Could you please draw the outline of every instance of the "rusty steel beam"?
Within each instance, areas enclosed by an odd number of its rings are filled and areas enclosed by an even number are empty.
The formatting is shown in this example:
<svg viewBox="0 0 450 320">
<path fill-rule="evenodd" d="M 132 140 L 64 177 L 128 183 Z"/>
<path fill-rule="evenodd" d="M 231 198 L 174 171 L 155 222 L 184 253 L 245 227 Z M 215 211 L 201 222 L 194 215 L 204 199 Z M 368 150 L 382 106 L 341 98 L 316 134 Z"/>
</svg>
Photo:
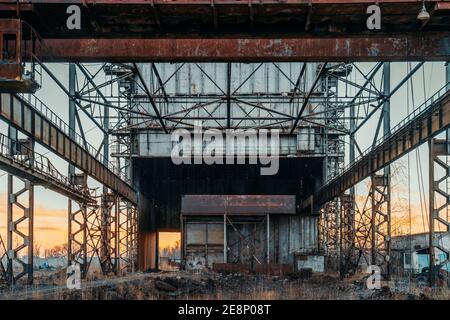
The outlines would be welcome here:
<svg viewBox="0 0 450 320">
<path fill-rule="evenodd" d="M 269 39 L 265 38 L 231 39 L 95 39 L 44 39 L 38 54 L 43 62 L 61 62 L 65 61 L 82 62 L 107 61 L 118 62 L 181 62 L 258 61 L 389 61 L 424 60 L 431 61 L 448 60 L 450 56 L 450 33 L 421 33 L 416 35 L 377 35 L 373 36 L 365 35 L 349 37 L 332 38 L 316 37 Z"/>
<path fill-rule="evenodd" d="M 184 215 L 212 215 L 217 214 L 222 216 L 225 212 L 228 215 L 256 215 L 277 214 L 296 214 L 295 195 L 183 195 L 181 202 L 181 213 Z"/>
<path fill-rule="evenodd" d="M 78 168 L 134 204 L 137 203 L 137 195 L 134 189 L 109 168 L 102 163 L 101 159 L 95 158 L 94 152 L 91 148 L 87 148 L 81 144 L 80 138 L 71 138 L 68 126 L 37 99 L 33 98 L 27 99 L 23 96 L 2 93 L 0 96 L 0 118 L 6 121 L 12 126 L 26 135 L 32 137 L 42 145 Z"/>
<path fill-rule="evenodd" d="M 352 4 L 356 5 L 361 4 L 373 4 L 374 0 L 281 0 L 260 0 L 252 5 L 270 5 L 268 4 L 284 6 L 285 5 L 333 5 Z M 102 4 L 109 5 L 122 5 L 145 4 L 151 6 L 152 4 L 149 0 L 73 0 L 69 1 L 65 0 L 29 0 L 28 2 L 36 4 L 92 4 L 98 5 Z M 179 5 L 177 6 L 186 5 L 211 5 L 211 0 L 152 0 L 153 5 Z M 214 0 L 214 5 L 243 5 L 248 6 L 249 2 L 248 0 Z M 380 0 L 376 2 L 380 4 L 386 3 L 393 4 L 400 4 L 417 3 L 419 0 Z M 0 3 L 17 3 L 17 0 L 0 0 Z M 441 0 L 439 1 L 428 1 L 435 3 L 444 3 L 445 0 Z"/>
<path fill-rule="evenodd" d="M 431 138 L 442 132 L 450 126 L 450 91 L 446 91 L 444 87 L 436 94 L 404 120 L 391 130 L 391 134 L 381 138 L 380 142 L 372 149 L 366 152 L 346 169 L 341 175 L 335 178 L 322 187 L 303 203 L 302 207 L 305 211 L 313 206 L 319 206 L 338 196 L 359 182 L 372 175 L 419 146 Z"/>
</svg>

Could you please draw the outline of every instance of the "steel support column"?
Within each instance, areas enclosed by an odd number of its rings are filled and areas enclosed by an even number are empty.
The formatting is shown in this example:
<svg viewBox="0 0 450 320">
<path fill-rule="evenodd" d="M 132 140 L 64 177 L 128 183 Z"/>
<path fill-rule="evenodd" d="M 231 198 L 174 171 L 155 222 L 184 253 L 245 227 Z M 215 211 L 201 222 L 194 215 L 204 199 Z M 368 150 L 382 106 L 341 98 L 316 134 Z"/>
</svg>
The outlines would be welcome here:
<svg viewBox="0 0 450 320">
<path fill-rule="evenodd" d="M 88 206 L 83 203 L 69 199 L 68 202 L 68 250 L 68 265 L 72 265 L 76 264 L 80 266 L 80 269 L 82 278 L 86 277 L 89 268 L 88 245 L 88 212 Z M 72 184 L 73 183 L 87 189 L 87 175 L 83 174 L 79 174 L 71 173 Z M 71 172 L 70 167 L 68 172 Z"/>
<path fill-rule="evenodd" d="M 391 232 L 391 207 L 390 166 L 388 165 L 383 170 L 383 174 L 379 175 L 374 173 L 371 177 L 371 192 L 370 192 L 372 212 L 371 227 L 371 264 L 379 266 L 383 275 L 389 280 L 390 274 L 390 254 Z M 383 84 L 385 100 L 383 104 L 382 114 L 383 128 L 383 135 L 390 134 L 390 98 L 391 94 L 390 87 L 390 63 L 384 63 L 383 68 Z"/>
<path fill-rule="evenodd" d="M 4 264 L 4 261 L 7 256 L 7 251 L 6 246 L 0 233 L 0 282 L 6 282 L 8 278 L 7 273 L 7 265 Z"/>
<path fill-rule="evenodd" d="M 119 240 L 117 252 L 119 255 L 119 270 L 121 273 L 128 272 L 135 272 L 137 265 L 137 229 L 136 231 L 137 223 L 136 208 L 129 202 L 124 200 L 123 198 L 119 198 L 117 203 L 118 209 L 118 227 L 119 227 L 117 235 Z"/>
<path fill-rule="evenodd" d="M 88 270 L 87 243 L 87 208 L 84 204 L 74 201 L 69 198 L 68 203 L 68 265 L 79 264 L 82 278 L 85 278 Z M 69 115 L 68 119 L 69 129 L 69 135 L 73 140 L 75 137 L 76 123 L 76 106 L 74 100 L 69 97 Z M 75 175 L 75 166 L 69 163 L 68 168 L 68 173 L 71 183 L 79 185 L 85 188 L 87 187 L 87 178 L 84 174 Z M 69 92 L 71 97 L 75 96 L 76 84 L 76 71 L 75 64 L 69 64 Z"/>
<path fill-rule="evenodd" d="M 34 243 L 33 239 L 34 205 L 34 185 L 29 181 L 24 179 L 16 178 L 12 175 L 8 174 L 7 191 L 8 195 L 7 204 L 7 252 L 8 260 L 7 271 L 8 283 L 14 284 L 23 277 L 27 275 L 27 283 L 32 285 L 33 279 L 33 247 Z M 9 127 L 9 138 L 13 139 L 11 143 L 10 150 L 11 155 L 15 157 L 23 157 L 29 161 L 31 166 L 33 163 L 33 140 L 28 140 L 30 148 L 25 154 L 18 143 L 17 130 Z"/>
<path fill-rule="evenodd" d="M 324 160 L 324 171 L 323 176 L 326 183 L 342 172 L 344 159 L 343 155 L 344 149 L 344 145 L 340 136 L 330 129 L 336 126 L 340 121 L 343 113 L 333 111 L 333 104 L 328 95 L 328 89 L 333 86 L 337 86 L 337 82 L 331 81 L 330 75 L 323 76 L 327 64 L 322 64 L 318 72 L 312 88 L 321 85 L 325 88 L 325 107 L 326 125 L 323 129 L 323 139 L 325 159 Z M 342 258 L 341 245 L 342 224 L 341 219 L 341 198 L 335 197 L 324 205 L 320 211 L 321 215 L 320 229 L 322 236 L 321 242 L 326 254 L 330 260 L 333 270 L 339 270 Z M 302 107 L 304 110 L 305 103 Z M 322 83 L 318 81 L 322 79 Z"/>
<path fill-rule="evenodd" d="M 351 187 L 348 194 L 341 195 L 341 218 L 340 233 L 341 237 L 340 244 L 341 245 L 340 252 L 340 268 L 339 268 L 341 277 L 344 277 L 349 274 L 356 272 L 359 260 L 359 254 L 357 251 L 356 240 L 356 213 L 355 196 L 356 192 L 355 187 Z M 355 159 L 355 150 L 356 144 L 354 131 L 356 127 L 355 114 L 355 106 L 352 104 L 349 110 L 350 120 L 350 131 L 351 133 L 349 137 L 349 163 L 353 163 Z"/>
<path fill-rule="evenodd" d="M 430 139 L 429 142 L 429 250 L 430 272 L 430 285 L 435 286 L 440 278 L 440 269 L 445 265 L 450 263 L 449 257 L 450 251 L 443 244 L 444 239 L 450 235 L 450 221 L 448 209 L 450 202 L 449 185 L 450 179 L 450 159 L 448 146 L 446 140 Z"/>
<path fill-rule="evenodd" d="M 373 175 L 371 178 L 371 188 L 370 192 L 371 208 L 371 235 L 370 233 L 371 241 L 371 264 L 379 266 L 383 275 L 389 278 L 389 266 L 390 244 L 390 229 L 389 227 L 390 215 L 388 207 L 389 205 L 389 184 L 384 175 Z"/>
<path fill-rule="evenodd" d="M 326 203 L 320 210 L 320 242 L 326 256 L 328 256 L 333 262 L 337 262 L 340 256 L 339 252 L 340 246 L 339 242 L 340 240 L 340 214 L 339 199 L 337 198 L 333 200 Z M 339 267 L 339 263 L 333 263 L 332 269 L 335 270 Z"/>
<path fill-rule="evenodd" d="M 340 215 L 341 213 L 340 222 L 340 242 L 339 240 L 340 248 L 339 252 L 340 254 L 340 264 L 339 269 L 341 277 L 343 277 L 350 273 L 355 272 L 357 262 L 357 258 L 355 248 L 355 241 L 356 237 L 355 226 L 355 204 L 353 195 L 349 194 L 343 194 L 340 198 Z"/>
<path fill-rule="evenodd" d="M 100 256 L 100 262 L 103 273 L 107 274 L 111 273 L 118 274 L 119 268 L 119 256 L 118 252 L 119 244 L 119 221 L 118 217 L 119 213 L 117 195 L 110 193 L 102 195 L 101 206 L 101 223 L 100 227 L 101 233 Z"/>
</svg>

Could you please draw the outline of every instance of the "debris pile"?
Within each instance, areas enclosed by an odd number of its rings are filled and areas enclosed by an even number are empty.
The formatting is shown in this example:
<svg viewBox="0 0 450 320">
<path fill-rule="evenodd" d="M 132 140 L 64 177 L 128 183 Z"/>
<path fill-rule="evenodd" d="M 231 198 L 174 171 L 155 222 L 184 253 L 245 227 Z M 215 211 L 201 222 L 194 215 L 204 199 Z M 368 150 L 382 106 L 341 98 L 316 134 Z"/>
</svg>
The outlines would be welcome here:
<svg viewBox="0 0 450 320">
<path fill-rule="evenodd" d="M 369 290 L 366 285 L 367 275 L 356 275 L 350 278 L 341 279 L 335 274 L 311 274 L 307 271 L 286 276 L 271 276 L 256 274 L 244 274 L 237 272 L 222 273 L 212 272 L 206 272 L 196 273 L 184 271 L 171 271 L 169 272 L 137 273 L 121 277 L 108 277 L 98 274 L 90 277 L 87 281 L 83 281 L 80 290 L 69 290 L 65 285 L 64 275 L 56 272 L 41 277 L 31 289 L 18 285 L 14 291 L 0 289 L 0 298 L 5 299 L 91 299 L 108 300 L 123 299 L 127 300 L 136 299 L 252 299 L 258 300 L 283 299 L 324 299 L 328 300 L 343 299 L 362 299 L 383 300 L 390 299 L 407 300 L 440 299 L 450 298 L 449 291 L 442 290 L 438 292 L 429 288 L 413 288 L 409 285 L 402 285 L 397 281 L 384 282 L 380 290 Z"/>
</svg>

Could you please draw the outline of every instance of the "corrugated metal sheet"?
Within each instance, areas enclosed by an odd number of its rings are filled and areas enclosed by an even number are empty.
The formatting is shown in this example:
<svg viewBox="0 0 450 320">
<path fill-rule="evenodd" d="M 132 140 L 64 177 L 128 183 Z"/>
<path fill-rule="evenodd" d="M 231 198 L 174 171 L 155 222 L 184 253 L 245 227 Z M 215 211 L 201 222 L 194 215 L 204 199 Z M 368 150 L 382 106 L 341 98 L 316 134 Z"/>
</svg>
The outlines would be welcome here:
<svg viewBox="0 0 450 320">
<path fill-rule="evenodd" d="M 181 213 L 184 215 L 221 214 L 240 215 L 271 214 L 295 214 L 296 210 L 296 201 L 295 196 L 291 195 L 182 195 Z"/>
</svg>

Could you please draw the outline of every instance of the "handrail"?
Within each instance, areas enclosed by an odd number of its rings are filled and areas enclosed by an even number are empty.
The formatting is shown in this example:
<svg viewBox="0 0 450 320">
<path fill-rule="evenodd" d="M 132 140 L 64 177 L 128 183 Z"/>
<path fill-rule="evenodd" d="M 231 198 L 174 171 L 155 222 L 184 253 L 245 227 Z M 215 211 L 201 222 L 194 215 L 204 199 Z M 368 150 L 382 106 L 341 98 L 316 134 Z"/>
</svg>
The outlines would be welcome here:
<svg viewBox="0 0 450 320">
<path fill-rule="evenodd" d="M 393 136 L 402 129 L 417 119 L 421 115 L 426 113 L 433 104 L 450 91 L 449 87 L 450 83 L 449 81 L 440 89 L 413 111 L 405 118 L 401 121 L 395 126 L 387 133 L 383 136 L 378 139 L 373 146 L 369 147 L 363 152 L 355 158 L 353 162 L 347 164 L 344 168 L 342 172 L 334 177 L 326 183 L 323 187 L 325 187 L 330 184 L 337 180 L 344 173 L 352 169 L 360 160 L 385 141 Z"/>
<path fill-rule="evenodd" d="M 111 161 L 107 160 L 101 151 L 97 152 L 97 150 L 93 146 L 83 139 L 83 137 L 79 134 L 72 128 L 54 112 L 44 103 L 38 98 L 33 94 L 17 94 L 22 98 L 31 106 L 48 120 L 62 131 L 71 138 L 91 155 L 103 164 L 107 163 L 108 169 L 125 181 L 125 174 L 119 170 L 117 168 Z"/>
<path fill-rule="evenodd" d="M 22 63 L 24 74 L 28 71 L 32 80 L 33 80 L 40 86 L 42 82 L 42 71 L 38 63 L 39 59 L 36 55 L 37 53 L 36 47 L 42 42 L 42 38 L 40 36 L 32 26 L 25 21 L 20 20 L 21 28 L 22 39 L 18 39 L 21 43 L 20 48 L 22 52 L 19 53 L 20 57 L 26 57 L 30 59 Z M 27 62 L 30 68 L 27 71 Z M 30 32 L 29 34 L 25 35 L 26 31 Z M 27 45 L 30 44 L 30 47 Z M 35 67 L 38 66 L 38 68 Z"/>
<path fill-rule="evenodd" d="M 0 133 L 0 156 L 13 160 L 16 163 L 18 163 L 23 166 L 34 170 L 59 184 L 71 189 L 76 193 L 88 198 L 92 198 L 95 201 L 89 189 L 84 186 L 73 184 L 69 178 L 58 171 L 52 164 L 49 158 L 28 148 L 24 143 L 10 138 L 5 135 Z"/>
</svg>

